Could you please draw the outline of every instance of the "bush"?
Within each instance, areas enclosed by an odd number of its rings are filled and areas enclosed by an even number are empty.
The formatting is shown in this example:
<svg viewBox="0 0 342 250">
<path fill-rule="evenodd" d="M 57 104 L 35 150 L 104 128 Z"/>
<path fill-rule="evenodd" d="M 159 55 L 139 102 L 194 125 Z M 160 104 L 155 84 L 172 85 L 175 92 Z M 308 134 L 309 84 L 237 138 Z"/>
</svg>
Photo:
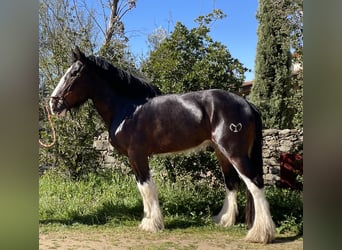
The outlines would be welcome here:
<svg viewBox="0 0 342 250">
<path fill-rule="evenodd" d="M 194 154 L 189 155 L 185 154 L 179 154 L 166 156 L 157 156 L 153 157 L 150 161 L 151 168 L 156 170 L 158 172 L 162 173 L 166 176 L 170 182 L 175 182 L 185 176 L 187 177 L 191 177 L 193 181 L 200 180 L 204 177 L 211 178 L 213 183 L 218 179 L 222 178 L 222 174 L 219 166 L 214 152 L 205 151 Z"/>
<path fill-rule="evenodd" d="M 270 206 L 271 213 L 280 233 L 288 231 L 294 232 L 298 234 L 303 234 L 303 201 L 302 192 L 294 190 L 286 189 L 281 189 L 273 186 L 266 189 L 266 195 L 269 202 Z"/>
<path fill-rule="evenodd" d="M 93 148 L 93 142 L 94 136 L 103 131 L 103 126 L 98 115 L 89 102 L 77 111 L 72 110 L 72 115 L 61 118 L 57 117 L 52 117 L 53 122 L 56 132 L 56 142 L 54 146 L 49 148 L 41 147 L 39 153 L 39 162 L 40 166 L 54 166 L 72 178 L 79 179 L 91 172 L 96 172 L 100 166 L 100 152 Z M 42 141 L 48 141 L 52 139 L 48 136 L 52 133 L 47 129 L 41 132 Z"/>
</svg>

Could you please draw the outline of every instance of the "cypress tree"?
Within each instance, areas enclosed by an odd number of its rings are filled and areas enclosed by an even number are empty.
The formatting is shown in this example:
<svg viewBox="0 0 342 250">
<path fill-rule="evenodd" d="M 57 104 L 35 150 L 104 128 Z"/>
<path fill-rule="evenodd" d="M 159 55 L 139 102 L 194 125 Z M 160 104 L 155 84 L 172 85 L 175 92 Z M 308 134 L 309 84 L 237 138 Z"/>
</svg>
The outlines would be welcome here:
<svg viewBox="0 0 342 250">
<path fill-rule="evenodd" d="M 286 11 L 288 2 L 287 0 L 259 0 L 259 6 L 257 16 L 259 23 L 257 32 L 258 36 L 257 51 L 255 65 L 255 77 L 249 100 L 256 105 L 262 113 L 264 126 L 266 128 L 276 128 L 280 129 L 292 127 L 293 109 L 290 104 L 291 94 L 291 89 L 290 68 L 291 64 L 290 43 L 290 33 L 288 24 Z"/>
</svg>

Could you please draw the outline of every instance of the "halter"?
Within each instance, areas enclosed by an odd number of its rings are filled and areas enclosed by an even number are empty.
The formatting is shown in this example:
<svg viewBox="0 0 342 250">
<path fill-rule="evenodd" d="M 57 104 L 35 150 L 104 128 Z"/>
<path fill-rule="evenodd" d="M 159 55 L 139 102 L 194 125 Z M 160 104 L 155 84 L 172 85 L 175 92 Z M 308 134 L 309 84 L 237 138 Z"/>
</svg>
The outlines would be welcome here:
<svg viewBox="0 0 342 250">
<path fill-rule="evenodd" d="M 74 83 L 74 80 L 66 89 L 66 93 L 63 95 L 54 96 L 50 96 L 49 99 L 57 100 L 59 102 L 61 100 L 63 104 L 66 108 L 66 110 L 70 112 L 71 114 L 71 109 L 65 98 L 65 97 L 69 95 L 71 91 L 70 90 Z M 77 76 L 77 78 L 79 74 L 78 72 Z"/>
<path fill-rule="evenodd" d="M 66 108 L 67 111 L 70 111 L 70 107 L 66 100 L 64 96 L 50 96 L 49 99 L 57 100 L 59 102 L 61 100 L 63 104 Z M 67 94 L 69 93 L 68 91 Z"/>
</svg>

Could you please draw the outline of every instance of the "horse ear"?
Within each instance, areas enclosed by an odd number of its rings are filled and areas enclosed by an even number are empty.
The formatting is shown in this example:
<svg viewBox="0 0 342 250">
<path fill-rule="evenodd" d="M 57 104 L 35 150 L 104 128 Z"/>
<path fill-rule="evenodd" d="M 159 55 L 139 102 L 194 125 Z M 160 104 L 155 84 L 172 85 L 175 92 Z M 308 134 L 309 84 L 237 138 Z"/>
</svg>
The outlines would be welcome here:
<svg viewBox="0 0 342 250">
<path fill-rule="evenodd" d="M 73 62 L 78 61 L 76 60 L 84 61 L 86 58 L 85 54 L 82 52 L 78 46 L 74 46 L 76 47 L 72 50 L 72 58 Z"/>
</svg>

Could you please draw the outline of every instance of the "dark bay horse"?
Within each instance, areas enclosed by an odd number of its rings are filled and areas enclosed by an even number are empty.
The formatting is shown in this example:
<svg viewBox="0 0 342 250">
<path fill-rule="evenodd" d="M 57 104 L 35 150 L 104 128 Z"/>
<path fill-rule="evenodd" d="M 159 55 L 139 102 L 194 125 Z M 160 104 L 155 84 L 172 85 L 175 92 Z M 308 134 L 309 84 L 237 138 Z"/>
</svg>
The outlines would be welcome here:
<svg viewBox="0 0 342 250">
<path fill-rule="evenodd" d="M 51 113 L 59 115 L 63 115 L 72 108 L 81 106 L 86 100 L 91 99 L 95 107 L 103 119 L 109 131 L 110 143 L 121 153 L 127 156 L 136 178 L 137 184 L 143 199 L 144 211 L 144 217 L 140 225 L 142 229 L 154 232 L 162 230 L 164 226 L 159 204 L 157 191 L 151 175 L 148 163 L 148 157 L 153 154 L 163 154 L 183 151 L 209 144 L 215 151 L 223 173 L 227 192 L 222 210 L 214 219 L 216 223 L 225 226 L 229 226 L 235 223 L 238 211 L 237 206 L 237 188 L 241 177 L 248 189 L 247 196 L 246 219 L 249 229 L 246 239 L 252 242 L 270 243 L 274 238 L 275 228 L 263 190 L 262 133 L 261 117 L 257 110 L 244 99 L 234 94 L 221 90 L 208 90 L 188 93 L 180 95 L 161 95 L 159 90 L 146 82 L 126 72 L 115 67 L 102 58 L 93 56 L 86 56 L 76 47 L 73 52 L 73 63 L 66 72 L 51 95 L 50 103 Z"/>
</svg>

